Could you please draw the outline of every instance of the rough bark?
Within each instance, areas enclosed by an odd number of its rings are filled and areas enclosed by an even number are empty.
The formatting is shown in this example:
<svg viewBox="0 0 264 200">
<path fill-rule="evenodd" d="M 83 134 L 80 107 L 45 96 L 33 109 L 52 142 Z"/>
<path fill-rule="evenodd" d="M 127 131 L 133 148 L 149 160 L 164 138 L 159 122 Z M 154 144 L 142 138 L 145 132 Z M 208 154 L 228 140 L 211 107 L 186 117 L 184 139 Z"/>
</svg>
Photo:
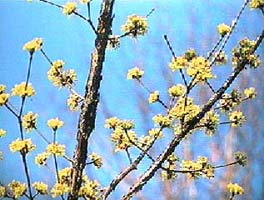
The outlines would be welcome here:
<svg viewBox="0 0 264 200">
<path fill-rule="evenodd" d="M 79 118 L 78 124 L 77 141 L 77 145 L 75 150 L 73 162 L 72 167 L 73 167 L 72 180 L 72 190 L 68 196 L 68 200 L 73 200 L 78 199 L 78 192 L 81 186 L 82 182 L 82 177 L 83 171 L 85 167 L 87 158 L 87 154 L 88 140 L 95 126 L 96 112 L 99 99 L 99 93 L 100 83 L 102 79 L 102 75 L 101 74 L 105 57 L 105 52 L 107 44 L 108 36 L 111 34 L 112 16 L 114 0 L 103 0 L 101 7 L 100 16 L 98 20 L 97 33 L 95 44 L 95 50 L 91 55 L 91 59 L 89 75 L 86 83 L 84 101 L 81 107 L 81 112 Z"/>
</svg>

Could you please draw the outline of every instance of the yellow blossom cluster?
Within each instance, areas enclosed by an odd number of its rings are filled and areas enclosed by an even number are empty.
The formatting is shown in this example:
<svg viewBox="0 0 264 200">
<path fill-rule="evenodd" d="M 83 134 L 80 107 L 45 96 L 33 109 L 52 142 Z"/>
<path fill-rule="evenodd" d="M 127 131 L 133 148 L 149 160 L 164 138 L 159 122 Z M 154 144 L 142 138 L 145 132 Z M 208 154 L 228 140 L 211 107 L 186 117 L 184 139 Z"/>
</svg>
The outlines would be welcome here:
<svg viewBox="0 0 264 200">
<path fill-rule="evenodd" d="M 187 175 L 188 177 L 193 178 L 197 178 L 201 176 L 203 177 L 210 178 L 214 177 L 214 169 L 210 163 L 209 162 L 207 157 L 199 156 L 197 160 L 198 161 L 186 160 L 182 160 L 181 166 L 181 170 L 188 172 Z"/>
<path fill-rule="evenodd" d="M 244 194 L 244 189 L 242 187 L 235 183 L 230 183 L 227 185 L 227 189 L 231 194 L 232 196 L 236 195 L 240 195 Z"/>
<path fill-rule="evenodd" d="M 176 71 L 177 70 L 182 69 L 188 66 L 188 61 L 185 57 L 181 56 L 175 58 L 174 59 L 173 57 L 170 63 L 169 62 L 169 66 L 172 71 Z"/>
<path fill-rule="evenodd" d="M 127 34 L 133 37 L 137 37 L 139 35 L 143 35 L 147 33 L 148 28 L 147 21 L 146 17 L 144 17 L 136 15 L 130 15 L 132 16 L 128 16 L 127 19 L 126 23 L 121 27 L 121 30 L 125 32 L 125 34 Z"/>
<path fill-rule="evenodd" d="M 14 86 L 14 88 L 12 88 L 12 90 L 11 95 L 14 96 L 26 97 L 30 97 L 34 95 L 35 95 L 35 91 L 32 85 L 29 82 L 26 86 L 26 82 L 23 82 L 19 84 Z"/>
<path fill-rule="evenodd" d="M 129 70 L 128 71 L 127 75 L 127 79 L 137 79 L 139 80 L 143 75 L 144 73 L 145 72 L 137 67 L 135 67 Z"/>
<path fill-rule="evenodd" d="M 20 198 L 22 196 L 26 193 L 27 189 L 26 184 L 24 183 L 22 183 L 18 181 L 12 181 L 12 182 L 8 184 L 8 187 L 11 193 L 11 196 L 15 198 L 16 199 Z"/>
<path fill-rule="evenodd" d="M 53 199 L 54 198 L 58 196 L 60 196 L 66 193 L 70 192 L 70 188 L 67 184 L 63 183 L 57 183 L 52 187 L 51 191 L 51 195 Z"/>
<path fill-rule="evenodd" d="M 32 130 L 36 129 L 36 127 L 37 119 L 38 115 L 30 111 L 31 112 L 29 112 L 22 117 L 22 125 L 24 129 L 28 132 L 32 131 Z"/>
<path fill-rule="evenodd" d="M 32 185 L 33 187 L 39 194 L 44 195 L 48 194 L 48 185 L 42 182 L 34 182 Z"/>
<path fill-rule="evenodd" d="M 41 49 L 42 45 L 43 45 L 43 41 L 42 38 L 36 38 L 24 44 L 23 49 L 24 50 L 28 51 L 31 55 L 32 54 L 36 51 L 40 49 Z"/>
<path fill-rule="evenodd" d="M 2 129 L 0 129 L 0 138 L 6 135 L 6 131 Z"/>
<path fill-rule="evenodd" d="M 198 125 L 198 127 L 203 128 L 205 128 L 205 134 L 209 136 L 212 136 L 215 132 L 217 129 L 219 122 L 219 115 L 212 111 L 208 111 L 210 112 L 207 112 Z"/>
<path fill-rule="evenodd" d="M 6 188 L 4 186 L 0 186 L 0 198 L 4 198 L 6 195 Z"/>
<path fill-rule="evenodd" d="M 65 145 L 60 144 L 56 143 L 53 143 L 49 144 L 46 148 L 46 152 L 57 156 L 64 156 L 65 154 Z"/>
<path fill-rule="evenodd" d="M 45 152 L 38 154 L 35 158 L 35 163 L 40 166 L 46 165 L 47 160 L 51 154 L 46 152 Z"/>
<path fill-rule="evenodd" d="M 247 163 L 247 154 L 245 152 L 241 152 L 239 151 L 235 153 L 235 158 L 237 162 L 238 160 L 238 164 L 242 166 L 245 166 Z"/>
<path fill-rule="evenodd" d="M 250 5 L 251 8 L 254 9 L 258 9 L 256 8 L 262 9 L 264 6 L 264 0 L 251 0 Z"/>
<path fill-rule="evenodd" d="M 214 56 L 216 65 L 223 65 L 227 63 L 227 56 L 224 51 L 219 51 L 221 52 L 216 52 Z"/>
<path fill-rule="evenodd" d="M 252 52 L 256 44 L 256 41 L 252 40 L 247 39 L 249 38 L 243 38 L 239 43 L 238 47 L 232 49 L 232 63 L 234 67 L 237 67 L 244 63 L 248 65 L 252 68 L 256 68 L 261 65 L 261 61 L 258 55 L 253 53 Z"/>
<path fill-rule="evenodd" d="M 69 98 L 67 100 L 67 104 L 69 108 L 71 111 L 75 111 L 79 110 L 80 104 L 80 103 L 82 100 L 83 99 L 79 96 L 75 94 L 70 94 Z"/>
<path fill-rule="evenodd" d="M 176 85 L 171 86 L 168 90 L 169 95 L 172 97 L 179 97 L 184 95 L 186 91 L 185 85 L 184 87 L 182 84 L 178 84 Z"/>
<path fill-rule="evenodd" d="M 166 158 L 166 162 L 164 168 L 166 168 L 166 170 L 162 170 L 161 175 L 162 180 L 172 180 L 176 179 L 177 175 L 175 171 L 176 167 L 176 162 L 179 160 L 175 154 L 173 153 L 174 154 L 169 155 L 167 159 Z"/>
<path fill-rule="evenodd" d="M 78 194 L 80 197 L 84 197 L 86 199 L 90 199 L 97 200 L 101 199 L 100 196 L 100 185 L 97 181 L 93 180 L 95 181 L 89 180 L 87 177 L 87 181 L 86 179 L 84 185 L 82 185 L 80 189 Z"/>
<path fill-rule="evenodd" d="M 159 125 L 159 126 L 164 128 L 165 127 L 169 127 L 172 123 L 172 119 L 168 116 L 167 116 L 160 114 L 156 114 L 158 115 L 155 115 L 152 119 L 155 124 Z"/>
<path fill-rule="evenodd" d="M 219 105 L 222 111 L 229 111 L 231 110 L 240 104 L 242 100 L 241 98 L 241 94 L 236 90 L 234 90 L 236 89 L 232 90 L 230 94 L 229 93 L 225 93 L 220 100 L 220 101 Z"/>
<path fill-rule="evenodd" d="M 49 127 L 55 131 L 59 128 L 61 128 L 63 126 L 64 122 L 62 121 L 57 117 L 58 118 L 54 118 L 47 121 L 47 123 L 48 127 Z"/>
<path fill-rule="evenodd" d="M 62 9 L 63 14 L 68 15 L 70 15 L 75 12 L 77 8 L 77 4 L 74 2 L 67 2 L 63 7 L 63 11 Z"/>
<path fill-rule="evenodd" d="M 64 184 L 70 185 L 71 184 L 71 180 L 72 170 L 74 170 L 70 167 L 65 167 L 67 168 L 61 169 L 58 173 L 59 179 L 59 183 Z"/>
<path fill-rule="evenodd" d="M 242 112 L 240 111 L 234 111 L 230 113 L 229 114 L 229 119 L 231 123 L 231 126 L 234 127 L 241 126 L 244 121 L 245 123 L 246 119 Z"/>
<path fill-rule="evenodd" d="M 2 106 L 6 104 L 10 95 L 6 93 L 5 94 L 6 86 L 2 84 L 0 84 L 0 106 Z"/>
<path fill-rule="evenodd" d="M 162 138 L 163 136 L 163 134 L 160 128 L 153 128 L 149 130 L 148 133 L 149 136 L 157 138 Z"/>
<path fill-rule="evenodd" d="M 231 27 L 223 23 L 221 25 L 220 23 L 217 27 L 218 32 L 221 36 L 225 36 L 226 34 L 230 33 L 231 29 Z"/>
<path fill-rule="evenodd" d="M 159 99 L 159 91 L 155 91 L 151 93 L 150 94 L 148 100 L 148 101 L 150 104 L 153 103 L 157 102 Z"/>
<path fill-rule="evenodd" d="M 251 99 L 256 98 L 257 95 L 256 90 L 255 88 L 251 87 L 250 88 L 246 88 L 243 93 L 245 94 L 243 95 L 247 96 L 245 97 Z"/>
<path fill-rule="evenodd" d="M 102 157 L 97 154 L 93 152 L 93 153 L 88 156 L 90 158 L 94 165 L 95 166 L 98 168 L 100 168 L 101 167 L 103 163 L 102 162 Z"/>
<path fill-rule="evenodd" d="M 9 145 L 9 147 L 10 151 L 14 152 L 18 152 L 18 151 L 23 154 L 26 154 L 31 151 L 35 150 L 36 147 L 37 146 L 32 143 L 31 139 L 27 139 L 21 140 L 22 139 L 18 139 L 14 141 Z"/>
<path fill-rule="evenodd" d="M 53 62 L 48 72 L 47 73 L 48 78 L 52 83 L 54 86 L 59 87 L 69 87 L 73 85 L 74 81 L 78 80 L 77 79 L 77 76 L 74 70 L 72 69 L 63 71 L 62 69 L 65 64 L 62 60 L 58 60 Z"/>
</svg>

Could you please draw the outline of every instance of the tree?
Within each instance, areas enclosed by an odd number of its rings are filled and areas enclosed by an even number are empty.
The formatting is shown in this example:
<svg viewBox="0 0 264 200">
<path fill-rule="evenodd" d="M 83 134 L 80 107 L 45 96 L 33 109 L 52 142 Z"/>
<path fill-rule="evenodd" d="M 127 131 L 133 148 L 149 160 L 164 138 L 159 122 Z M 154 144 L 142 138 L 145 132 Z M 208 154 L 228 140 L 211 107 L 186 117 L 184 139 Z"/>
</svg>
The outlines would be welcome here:
<svg viewBox="0 0 264 200">
<path fill-rule="evenodd" d="M 219 81 L 212 84 L 211 81 L 216 78 L 213 71 L 216 64 L 226 64 L 227 60 L 223 50 L 237 26 L 241 16 L 248 5 L 263 13 L 263 3 L 259 1 L 245 2 L 231 25 L 221 24 L 217 27 L 220 37 L 207 56 L 199 55 L 195 49 L 190 49 L 180 55 L 176 55 L 168 36 L 164 34 L 164 41 L 172 58 L 169 64 L 169 69 L 176 74 L 180 74 L 182 84 L 176 83 L 171 84 L 167 91 L 169 103 L 163 99 L 161 91 L 154 91 L 141 79 L 145 75 L 143 69 L 137 66 L 129 70 L 127 74 L 127 79 L 136 80 L 149 95 L 148 100 L 150 104 L 157 103 L 161 107 L 153 118 L 152 128 L 140 138 L 135 129 L 135 125 L 132 121 L 110 116 L 106 121 L 105 127 L 111 130 L 110 140 L 114 143 L 115 152 L 125 152 L 130 164 L 112 179 L 111 183 L 102 188 L 98 182 L 90 179 L 84 173 L 85 166 L 93 164 L 100 169 L 103 160 L 96 152 L 87 156 L 91 134 L 94 130 L 97 111 L 105 52 L 107 47 L 116 48 L 128 37 L 134 38 L 140 42 L 138 38 L 147 33 L 148 29 L 148 20 L 155 11 L 151 10 L 145 16 L 135 15 L 130 15 L 122 28 L 123 33 L 119 35 L 113 35 L 112 24 L 115 19 L 113 12 L 114 0 L 106 0 L 102 1 L 97 27 L 93 23 L 90 10 L 93 2 L 83 1 L 87 6 L 87 17 L 78 12 L 76 3 L 72 2 L 61 5 L 45 0 L 39 1 L 62 10 L 65 15 L 74 15 L 88 23 L 95 38 L 95 45 L 92 55 L 84 95 L 79 94 L 74 88 L 77 76 L 74 70 L 64 70 L 64 60 L 53 61 L 44 49 L 42 38 L 36 38 L 24 44 L 23 49 L 29 52 L 29 62 L 25 81 L 15 86 L 9 95 L 5 85 L 1 85 L 1 100 L 0 105 L 6 108 L 17 120 L 19 127 L 20 138 L 10 143 L 9 149 L 20 154 L 26 177 L 26 185 L 16 180 L 1 188 L 2 197 L 17 198 L 24 196 L 29 199 L 37 198 L 41 195 L 49 194 L 53 197 L 60 196 L 63 200 L 68 193 L 67 199 L 77 199 L 81 197 L 87 199 L 106 199 L 134 170 L 139 178 L 133 181 L 129 190 L 123 195 L 121 199 L 129 199 L 134 196 L 160 171 L 163 181 L 172 181 L 181 173 L 192 179 L 197 179 L 202 177 L 213 178 L 215 173 L 216 169 L 238 164 L 244 166 L 246 162 L 246 154 L 242 152 L 237 152 L 230 163 L 215 165 L 206 156 L 201 156 L 194 160 L 182 158 L 175 155 L 175 151 L 183 141 L 189 140 L 195 134 L 203 132 L 210 136 L 214 134 L 220 124 L 228 124 L 234 127 L 240 127 L 245 120 L 245 116 L 238 108 L 241 103 L 256 96 L 255 88 L 249 87 L 243 91 L 235 89 L 230 90 L 231 85 L 241 73 L 249 68 L 257 68 L 260 64 L 260 60 L 255 52 L 262 42 L 264 35 L 263 29 L 259 36 L 253 40 L 243 38 L 232 51 L 232 72 L 226 79 L 223 84 Z M 58 143 L 58 131 L 65 123 L 59 118 L 51 118 L 47 123 L 53 133 L 52 141 L 38 128 L 37 123 L 38 114 L 30 111 L 25 113 L 26 100 L 35 94 L 35 90 L 30 81 L 32 74 L 32 60 L 38 50 L 50 65 L 47 75 L 54 86 L 68 89 L 70 93 L 67 103 L 71 110 L 80 110 L 76 136 L 77 140 L 75 150 L 72 158 L 66 155 L 65 145 Z M 26 133 L 34 130 L 47 144 L 46 150 L 36 156 L 35 161 L 38 165 L 48 166 L 47 161 L 53 160 L 54 164 L 56 182 L 49 192 L 46 184 L 41 182 L 31 182 L 34 176 L 30 174 L 29 163 L 29 156 L 37 147 Z M 192 97 L 201 85 L 207 89 L 210 96 L 203 102 L 197 102 Z M 244 193 L 244 189 L 237 184 L 229 183 L 227 187 L 230 193 L 230 199 L 234 199 L 235 196 Z M 60 156 L 72 165 L 65 168 L 60 167 Z M 20 96 L 21 104 L 17 106 L 12 102 L 13 96 Z M 151 150 L 160 145 L 158 152 L 152 155 Z M 137 168 L 141 166 L 146 169 L 142 171 Z M 5 131 L 1 129 L 1 135 L 5 135 Z"/>
</svg>

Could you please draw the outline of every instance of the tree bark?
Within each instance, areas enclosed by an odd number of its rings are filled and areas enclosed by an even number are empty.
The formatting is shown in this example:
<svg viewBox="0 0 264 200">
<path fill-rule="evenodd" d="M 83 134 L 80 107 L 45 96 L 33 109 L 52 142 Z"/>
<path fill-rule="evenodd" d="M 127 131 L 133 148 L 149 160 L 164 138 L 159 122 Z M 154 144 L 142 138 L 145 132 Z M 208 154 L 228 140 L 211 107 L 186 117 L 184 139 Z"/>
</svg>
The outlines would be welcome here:
<svg viewBox="0 0 264 200">
<path fill-rule="evenodd" d="M 111 33 L 112 19 L 114 0 L 103 0 L 101 7 L 100 16 L 98 20 L 97 33 L 95 44 L 95 49 L 91 56 L 90 70 L 88 78 L 86 83 L 84 101 L 81 107 L 81 112 L 79 118 L 78 124 L 77 141 L 77 145 L 74 154 L 73 162 L 72 167 L 73 167 L 72 180 L 72 190 L 68 196 L 68 200 L 74 200 L 78 199 L 78 192 L 81 186 L 82 182 L 82 177 L 83 171 L 85 167 L 87 158 L 87 154 L 88 140 L 95 126 L 95 121 L 96 115 L 97 105 L 99 101 L 99 93 L 100 83 L 102 79 L 102 75 L 101 74 L 105 57 L 105 54 L 108 38 Z"/>
</svg>

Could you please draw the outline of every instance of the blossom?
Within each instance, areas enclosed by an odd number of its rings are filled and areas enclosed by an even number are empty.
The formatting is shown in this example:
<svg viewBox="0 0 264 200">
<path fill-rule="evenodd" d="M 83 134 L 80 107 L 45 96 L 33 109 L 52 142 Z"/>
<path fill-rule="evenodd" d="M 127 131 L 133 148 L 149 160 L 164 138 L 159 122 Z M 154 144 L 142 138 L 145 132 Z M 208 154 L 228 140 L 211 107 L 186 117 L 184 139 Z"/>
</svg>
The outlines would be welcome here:
<svg viewBox="0 0 264 200">
<path fill-rule="evenodd" d="M 81 3 L 85 4 L 83 3 L 89 3 L 93 0 L 80 0 L 80 4 Z"/>
<path fill-rule="evenodd" d="M 0 93 L 0 106 L 2 106 L 6 104 L 8 100 L 10 95 L 6 93 Z"/>
<path fill-rule="evenodd" d="M 82 186 L 81 187 L 78 194 L 80 196 L 85 197 L 85 199 L 92 199 L 97 200 L 99 199 L 100 191 L 100 184 L 96 181 L 94 179 L 94 181 L 87 179 L 89 180 L 86 180 L 85 184 Z"/>
<path fill-rule="evenodd" d="M 51 192 L 51 196 L 54 198 L 58 196 L 60 196 L 66 193 L 70 192 L 70 188 L 67 184 L 57 183 L 52 187 Z"/>
<path fill-rule="evenodd" d="M 157 137 L 158 138 L 162 138 L 163 134 L 160 128 L 153 128 L 148 131 L 149 136 Z"/>
<path fill-rule="evenodd" d="M 262 0 L 251 0 L 250 5 L 251 8 L 253 9 L 260 8 L 260 9 L 264 7 L 264 1 Z"/>
<path fill-rule="evenodd" d="M 241 126 L 242 124 L 246 119 L 242 112 L 240 111 L 234 111 L 229 114 L 229 119 L 231 122 L 231 126 L 234 127 Z"/>
<path fill-rule="evenodd" d="M 169 155 L 166 160 L 165 167 L 163 167 L 167 169 L 168 170 L 163 170 L 161 173 L 162 180 L 174 180 L 177 176 L 176 172 L 172 171 L 176 169 L 176 163 L 178 160 L 178 159 L 174 153 L 170 155 Z"/>
<path fill-rule="evenodd" d="M 215 61 L 216 65 L 223 65 L 227 63 L 227 56 L 224 51 L 220 51 L 222 52 L 217 52 L 214 54 L 215 58 Z"/>
<path fill-rule="evenodd" d="M 30 97 L 34 95 L 35 95 L 35 91 L 32 85 L 29 82 L 26 86 L 26 82 L 23 82 L 19 84 L 14 86 L 14 88 L 12 88 L 12 90 L 11 95 L 14 96 L 26 97 Z"/>
<path fill-rule="evenodd" d="M 40 194 L 43 195 L 48 194 L 48 185 L 42 182 L 34 182 L 32 185 L 35 190 Z"/>
<path fill-rule="evenodd" d="M 149 95 L 148 102 L 150 103 L 154 103 L 158 101 L 159 99 L 159 91 L 155 91 Z"/>
<path fill-rule="evenodd" d="M 179 56 L 181 57 L 172 58 L 170 63 L 169 64 L 169 68 L 173 71 L 174 71 L 185 68 L 188 64 L 188 62 L 186 58 L 184 57 Z"/>
<path fill-rule="evenodd" d="M 22 196 L 26 193 L 27 188 L 25 183 L 22 183 L 18 181 L 12 181 L 12 182 L 8 184 L 8 186 L 11 192 L 13 197 L 16 199 L 20 198 Z"/>
<path fill-rule="evenodd" d="M 102 164 L 102 160 L 101 156 L 97 155 L 99 154 L 93 153 L 88 156 L 96 167 L 99 168 L 101 167 L 103 163 Z"/>
<path fill-rule="evenodd" d="M 126 22 L 121 28 L 121 30 L 125 32 L 125 34 L 127 34 L 133 37 L 137 37 L 139 35 L 144 35 L 147 31 L 148 27 L 146 17 L 144 17 L 136 15 L 131 15 L 127 17 L 127 21 Z"/>
<path fill-rule="evenodd" d="M 36 129 L 36 127 L 37 119 L 38 115 L 30 111 L 31 112 L 29 112 L 22 117 L 22 125 L 24 129 L 28 132 L 33 131 L 31 130 Z"/>
<path fill-rule="evenodd" d="M 36 38 L 30 41 L 25 44 L 24 43 L 23 50 L 25 50 L 32 54 L 36 51 L 40 49 L 41 49 L 43 42 L 42 38 Z"/>
<path fill-rule="evenodd" d="M 5 197 L 6 193 L 6 188 L 4 186 L 0 186 L 0 198 L 1 198 Z"/>
<path fill-rule="evenodd" d="M 35 158 L 35 163 L 40 166 L 46 165 L 46 162 L 50 155 L 50 153 L 45 152 L 38 154 Z"/>
<path fill-rule="evenodd" d="M 132 146 L 133 144 L 137 139 L 136 135 L 134 131 L 130 131 L 124 130 L 121 128 L 117 128 L 112 132 L 111 137 L 111 141 L 115 143 L 115 152 L 125 150 Z"/>
<path fill-rule="evenodd" d="M 218 32 L 221 36 L 225 36 L 226 34 L 230 33 L 231 30 L 230 26 L 227 25 L 223 23 L 221 25 L 220 23 L 217 27 Z"/>
<path fill-rule="evenodd" d="M 185 94 L 186 90 L 185 86 L 184 86 L 181 84 L 176 84 L 178 85 L 174 85 L 168 89 L 168 92 L 170 96 L 175 97 L 179 97 Z"/>
<path fill-rule="evenodd" d="M 135 67 L 129 70 L 128 71 L 127 75 L 127 79 L 139 79 L 143 76 L 144 72 L 144 71 L 139 69 L 138 67 Z"/>
<path fill-rule="evenodd" d="M 61 128 L 63 126 L 64 122 L 60 120 L 59 120 L 58 116 L 57 118 L 54 118 L 47 121 L 47 125 L 55 131 L 59 128 Z"/>
<path fill-rule="evenodd" d="M 118 36 L 114 35 L 110 35 L 108 38 L 107 49 L 118 49 L 116 48 L 120 47 L 120 38 Z"/>
<path fill-rule="evenodd" d="M 237 151 L 235 154 L 235 158 L 239 165 L 244 166 L 247 164 L 247 156 L 245 152 L 243 152 Z"/>
<path fill-rule="evenodd" d="M 73 2 L 67 2 L 63 7 L 63 12 L 62 10 L 63 14 L 68 15 L 70 15 L 75 12 L 77 8 L 77 4 Z"/>
<path fill-rule="evenodd" d="M 58 173 L 59 179 L 59 183 L 61 183 L 69 185 L 70 183 L 72 171 L 73 169 L 69 167 L 65 167 L 67 168 L 61 169 Z"/>
<path fill-rule="evenodd" d="M 168 116 L 163 116 L 165 115 L 157 114 L 159 115 L 155 115 L 152 119 L 153 120 L 155 124 L 157 124 L 162 127 L 169 127 L 171 125 L 172 121 Z"/>
<path fill-rule="evenodd" d="M 52 154 L 56 155 L 57 156 L 64 156 L 65 154 L 65 145 L 63 145 L 56 143 L 53 143 L 49 144 L 46 148 L 46 152 Z"/>
<path fill-rule="evenodd" d="M 6 135 L 6 131 L 2 129 L 0 129 L 0 138 Z"/>
<path fill-rule="evenodd" d="M 244 95 L 248 98 L 251 99 L 256 98 L 257 93 L 256 92 L 255 88 L 251 87 L 250 88 L 246 88 L 244 91 Z"/>
<path fill-rule="evenodd" d="M 244 194 L 244 189 L 242 187 L 235 183 L 236 184 L 230 183 L 227 185 L 227 189 L 232 195 L 232 196 L 236 195 L 240 195 Z"/>
<path fill-rule="evenodd" d="M 80 103 L 82 100 L 83 99 L 79 96 L 75 94 L 70 94 L 69 98 L 67 100 L 67 104 L 70 110 L 73 111 L 77 111 L 79 109 Z"/>
<path fill-rule="evenodd" d="M 107 119 L 106 118 L 105 124 L 105 128 L 115 129 L 120 123 L 122 121 L 116 117 L 112 117 Z"/>
<path fill-rule="evenodd" d="M 33 144 L 31 140 L 32 139 L 28 139 L 20 140 L 22 139 L 18 139 L 14 141 L 9 145 L 9 147 L 10 151 L 15 152 L 19 151 L 24 154 L 26 154 L 31 151 L 33 151 L 36 147 L 37 146 Z"/>
<path fill-rule="evenodd" d="M 204 119 L 203 117 L 199 125 L 198 124 L 198 128 L 200 126 L 205 128 L 205 131 L 206 135 L 211 136 L 216 132 L 218 126 L 219 120 L 219 115 L 212 111 L 210 111 L 205 114 Z"/>
</svg>

